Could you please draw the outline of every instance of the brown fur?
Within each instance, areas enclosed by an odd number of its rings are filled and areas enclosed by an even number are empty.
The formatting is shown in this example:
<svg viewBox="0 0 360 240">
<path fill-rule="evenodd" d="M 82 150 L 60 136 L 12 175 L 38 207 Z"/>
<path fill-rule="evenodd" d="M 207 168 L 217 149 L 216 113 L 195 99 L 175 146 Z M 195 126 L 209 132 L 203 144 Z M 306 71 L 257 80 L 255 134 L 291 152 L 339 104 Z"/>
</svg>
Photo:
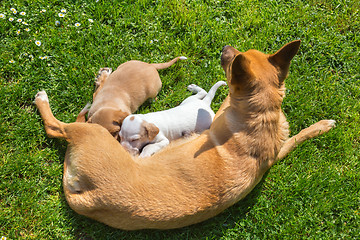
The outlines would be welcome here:
<svg viewBox="0 0 360 240">
<path fill-rule="evenodd" d="M 130 114 L 136 111 L 138 107 L 148 99 L 155 98 L 161 88 L 162 84 L 160 77 L 157 70 L 169 67 L 177 61 L 181 57 L 177 57 L 170 61 L 165 63 L 148 64 L 144 62 L 132 60 L 121 64 L 114 72 L 109 75 L 107 71 L 103 71 L 108 69 L 104 68 L 99 71 L 99 75 L 96 82 L 96 88 L 93 97 L 93 102 L 90 109 L 85 111 L 84 110 L 80 112 L 77 118 L 77 122 L 85 122 L 85 116 L 88 111 L 88 123 L 96 123 L 106 128 L 113 136 L 117 137 L 120 130 L 121 124 L 124 118 Z"/>
<path fill-rule="evenodd" d="M 44 121 L 46 131 L 49 136 L 65 138 L 69 143 L 64 165 L 63 187 L 68 204 L 78 213 L 94 219 L 116 228 L 131 230 L 149 228 L 166 229 L 177 228 L 200 222 L 216 215 L 246 196 L 256 185 L 268 169 L 279 159 L 283 158 L 298 144 L 308 139 L 322 134 L 328 131 L 334 126 L 332 120 L 323 120 L 302 131 L 288 140 L 288 125 L 280 107 L 284 94 L 284 81 L 290 61 L 299 48 L 300 41 L 295 41 L 286 45 L 274 55 L 269 55 L 253 50 L 242 53 L 228 46 L 223 50 L 222 65 L 226 73 L 229 87 L 229 96 L 225 101 L 209 130 L 196 137 L 173 144 L 151 157 L 140 160 L 132 158 L 106 130 L 98 125 L 75 123 L 66 124 L 55 119 L 51 112 L 48 101 L 44 101 L 45 92 L 39 92 L 35 100 L 37 106 Z"/>
</svg>

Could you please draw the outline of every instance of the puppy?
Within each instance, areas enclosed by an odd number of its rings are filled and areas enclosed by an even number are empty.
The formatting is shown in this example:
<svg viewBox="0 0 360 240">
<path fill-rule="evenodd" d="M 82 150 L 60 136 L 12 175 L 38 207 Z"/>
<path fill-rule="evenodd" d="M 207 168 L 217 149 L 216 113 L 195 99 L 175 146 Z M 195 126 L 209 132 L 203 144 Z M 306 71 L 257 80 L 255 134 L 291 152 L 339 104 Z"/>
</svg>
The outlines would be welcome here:
<svg viewBox="0 0 360 240">
<path fill-rule="evenodd" d="M 284 46 L 274 54 L 265 54 L 256 50 L 241 52 L 230 46 L 224 47 L 222 55 L 222 66 L 225 71 L 229 88 L 229 95 L 221 107 L 209 129 L 198 136 L 172 144 L 150 157 L 137 161 L 102 127 L 96 124 L 74 123 L 67 124 L 56 119 L 51 112 L 47 95 L 44 91 L 37 93 L 35 103 L 44 122 L 46 132 L 49 137 L 62 138 L 69 142 L 64 164 L 63 188 L 66 199 L 70 207 L 76 212 L 116 228 L 131 230 L 150 228 L 161 229 L 179 228 L 206 220 L 216 215 L 246 196 L 259 182 L 267 170 L 305 140 L 318 136 L 329 131 L 334 125 L 334 120 L 322 120 L 301 131 L 295 136 L 288 138 L 289 127 L 281 108 L 282 101 L 285 94 L 285 79 L 288 73 L 290 62 L 299 49 L 300 41 L 293 41 Z"/>
<path fill-rule="evenodd" d="M 192 133 L 200 133 L 209 128 L 214 118 L 215 114 L 212 110 L 210 105 L 215 95 L 217 89 L 221 86 L 227 84 L 223 81 L 219 81 L 212 87 L 208 94 L 205 90 L 194 84 L 188 86 L 188 90 L 189 90 L 197 94 L 187 98 L 178 106 L 168 110 L 145 114 L 130 115 L 125 118 L 123 122 L 122 127 L 119 133 L 122 146 L 127 150 L 134 155 L 140 154 L 139 153 L 142 148 L 140 157 L 146 157 L 150 156 L 164 147 L 168 145 L 171 141 Z"/>
<path fill-rule="evenodd" d="M 114 137 L 118 138 L 118 132 L 120 131 L 120 127 L 124 118 L 137 110 L 139 106 L 143 104 L 148 98 L 155 98 L 161 88 L 162 83 L 157 70 L 167 68 L 179 60 L 185 60 L 187 57 L 178 57 L 166 63 L 151 64 L 134 60 L 123 63 L 113 72 L 110 68 L 102 68 L 99 72 L 96 83 L 96 89 L 93 98 L 93 102 L 89 110 L 87 105 L 79 114 L 77 118 L 78 122 L 85 122 L 85 115 L 88 111 L 88 123 L 96 123 L 106 128 Z"/>
</svg>

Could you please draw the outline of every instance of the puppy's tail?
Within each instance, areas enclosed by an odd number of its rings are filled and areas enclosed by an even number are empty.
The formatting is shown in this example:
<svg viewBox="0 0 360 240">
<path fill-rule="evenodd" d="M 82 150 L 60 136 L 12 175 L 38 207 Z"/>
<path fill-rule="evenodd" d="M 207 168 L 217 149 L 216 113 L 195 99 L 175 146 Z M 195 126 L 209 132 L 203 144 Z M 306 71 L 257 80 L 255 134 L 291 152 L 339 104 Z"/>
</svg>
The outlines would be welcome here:
<svg viewBox="0 0 360 240">
<path fill-rule="evenodd" d="M 167 68 L 174 64 L 175 63 L 179 60 L 186 60 L 187 58 L 183 56 L 179 56 L 181 57 L 177 57 L 168 62 L 164 63 L 156 63 L 150 64 L 153 66 L 158 70 Z"/>
<path fill-rule="evenodd" d="M 220 86 L 227 85 L 226 82 L 222 81 L 219 81 L 213 85 L 207 94 L 203 99 L 203 101 L 206 101 L 204 102 L 210 105 L 214 97 L 217 90 Z"/>
<path fill-rule="evenodd" d="M 89 104 L 88 102 L 85 107 L 81 110 L 77 117 L 76 122 L 86 122 L 86 120 L 85 116 L 88 112 L 91 106 L 90 102 Z"/>
</svg>

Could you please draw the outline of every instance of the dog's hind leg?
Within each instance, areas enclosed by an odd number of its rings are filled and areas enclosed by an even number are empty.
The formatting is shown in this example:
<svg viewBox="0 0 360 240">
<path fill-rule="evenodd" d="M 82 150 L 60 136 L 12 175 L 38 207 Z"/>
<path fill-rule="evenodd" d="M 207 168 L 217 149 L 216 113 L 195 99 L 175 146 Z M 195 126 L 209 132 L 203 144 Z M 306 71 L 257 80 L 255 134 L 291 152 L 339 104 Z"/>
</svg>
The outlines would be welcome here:
<svg viewBox="0 0 360 240">
<path fill-rule="evenodd" d="M 100 69 L 96 78 L 95 79 L 95 86 L 96 84 L 95 90 L 93 96 L 93 100 L 94 100 L 97 94 L 102 88 L 108 77 L 112 72 L 112 69 L 110 68 L 105 67 Z"/>
<path fill-rule="evenodd" d="M 195 97 L 201 100 L 202 99 L 207 95 L 207 92 L 202 88 L 194 84 L 190 84 L 187 88 L 187 90 L 191 91 L 191 92 L 196 94 L 192 96 Z"/>
<path fill-rule="evenodd" d="M 277 161 L 282 159 L 299 145 L 305 141 L 323 134 L 327 132 L 335 126 L 335 120 L 322 120 L 314 124 L 309 127 L 302 130 L 299 133 L 285 141 L 284 145 L 281 148 L 276 160 L 273 164 L 275 164 Z"/>
<path fill-rule="evenodd" d="M 54 117 L 50 108 L 49 103 L 48 97 L 45 91 L 41 91 L 36 94 L 34 102 L 37 107 L 44 122 L 45 129 L 48 136 L 54 138 L 67 138 L 65 131 L 65 126 L 68 125 L 58 120 Z"/>
</svg>

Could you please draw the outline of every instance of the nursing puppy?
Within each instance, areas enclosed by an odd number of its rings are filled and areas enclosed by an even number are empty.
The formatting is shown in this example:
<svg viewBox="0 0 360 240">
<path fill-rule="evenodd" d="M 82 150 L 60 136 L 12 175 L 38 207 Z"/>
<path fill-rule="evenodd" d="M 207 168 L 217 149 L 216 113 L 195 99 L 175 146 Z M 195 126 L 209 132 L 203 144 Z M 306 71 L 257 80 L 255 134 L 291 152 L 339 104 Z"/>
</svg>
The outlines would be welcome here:
<svg viewBox="0 0 360 240">
<path fill-rule="evenodd" d="M 168 145 L 171 141 L 191 134 L 192 133 L 200 133 L 209 128 L 215 115 L 210 106 L 217 89 L 221 86 L 227 84 L 223 81 L 219 81 L 212 87 L 208 94 L 205 90 L 194 84 L 188 86 L 188 90 L 189 90 L 197 94 L 187 98 L 178 106 L 171 109 L 153 113 L 130 115 L 125 118 L 123 122 L 122 127 L 119 133 L 121 141 L 121 145 L 127 150 L 135 156 L 141 152 L 140 157 L 148 157 Z"/>
<path fill-rule="evenodd" d="M 222 58 L 222 66 L 225 71 L 229 88 L 229 95 L 211 125 L 210 129 L 197 136 L 176 144 L 172 144 L 150 157 L 137 161 L 111 136 L 107 130 L 97 124 L 73 123 L 67 124 L 56 119 L 51 112 L 47 95 L 43 90 L 36 95 L 35 103 L 44 122 L 46 132 L 49 137 L 62 138 L 69 142 L 65 158 L 63 183 L 64 193 L 69 206 L 76 212 L 116 228 L 131 230 L 150 228 L 161 229 L 179 228 L 206 220 L 216 215 L 246 196 L 259 182 L 267 170 L 305 140 L 318 136 L 330 130 L 334 125 L 334 120 L 322 120 L 301 131 L 295 136 L 288 138 L 289 127 L 281 108 L 285 92 L 284 81 L 288 73 L 290 62 L 299 49 L 300 41 L 294 41 L 287 44 L 274 54 L 265 54 L 256 50 L 241 52 L 228 46 L 223 49 Z"/>
<path fill-rule="evenodd" d="M 134 112 L 148 99 L 155 98 L 161 88 L 162 83 L 157 70 L 167 68 L 174 64 L 178 59 L 183 60 L 187 57 L 178 57 L 166 63 L 151 64 L 134 60 L 123 63 L 112 73 L 110 68 L 102 68 L 99 72 L 96 83 L 96 89 L 93 98 L 93 102 L 89 110 L 87 105 L 80 113 L 77 118 L 77 122 L 85 122 L 85 116 L 88 111 L 88 123 L 96 123 L 107 129 L 117 139 L 123 119 L 130 114 Z"/>
</svg>

